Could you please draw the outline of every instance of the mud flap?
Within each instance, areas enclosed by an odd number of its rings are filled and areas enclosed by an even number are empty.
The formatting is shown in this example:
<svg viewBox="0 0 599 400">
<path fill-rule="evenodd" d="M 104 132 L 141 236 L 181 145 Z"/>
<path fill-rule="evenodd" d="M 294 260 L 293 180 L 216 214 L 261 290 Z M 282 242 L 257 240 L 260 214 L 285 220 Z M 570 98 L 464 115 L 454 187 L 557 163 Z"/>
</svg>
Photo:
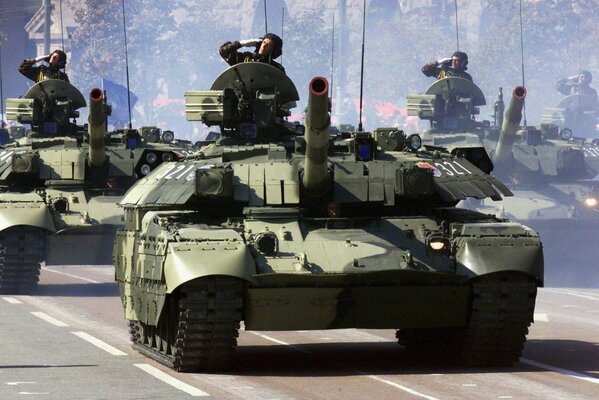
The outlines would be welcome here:
<svg viewBox="0 0 599 400">
<path fill-rule="evenodd" d="M 95 225 L 97 226 L 79 227 L 71 228 L 60 231 L 55 234 L 48 236 L 46 246 L 46 265 L 108 265 L 113 264 L 112 253 L 117 225 Z"/>
</svg>

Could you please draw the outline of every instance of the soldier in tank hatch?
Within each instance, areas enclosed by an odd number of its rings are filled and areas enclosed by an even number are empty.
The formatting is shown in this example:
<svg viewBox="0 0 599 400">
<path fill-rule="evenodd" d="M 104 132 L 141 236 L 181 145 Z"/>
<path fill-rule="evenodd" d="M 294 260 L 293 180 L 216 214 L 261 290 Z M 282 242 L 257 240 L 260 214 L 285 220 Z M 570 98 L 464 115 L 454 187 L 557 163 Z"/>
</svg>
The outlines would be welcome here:
<svg viewBox="0 0 599 400">
<path fill-rule="evenodd" d="M 66 52 L 56 48 L 51 54 L 33 59 L 25 60 L 22 62 L 19 68 L 19 72 L 36 83 L 50 79 L 60 79 L 69 82 L 68 75 L 63 71 L 66 66 L 67 58 Z M 39 63 L 46 62 L 47 65 Z"/>
<path fill-rule="evenodd" d="M 593 88 L 589 86 L 592 81 L 592 75 L 590 71 L 586 70 L 582 70 L 579 74 L 566 78 L 559 80 L 556 85 L 556 90 L 565 95 L 574 95 L 576 94 L 587 95 L 597 99 L 597 91 Z"/>
<path fill-rule="evenodd" d="M 223 59 L 231 66 L 243 62 L 260 62 L 269 64 L 285 72 L 284 68 L 274 60 L 282 54 L 282 50 L 283 42 L 281 38 L 275 34 L 268 32 L 265 36 L 259 39 L 252 39 L 239 41 L 227 42 L 220 47 L 219 52 Z M 242 47 L 254 47 L 257 49 L 253 52 L 241 52 L 237 51 Z"/>
<path fill-rule="evenodd" d="M 444 58 L 424 65 L 421 70 L 424 75 L 431 77 L 435 77 L 438 79 L 442 79 L 448 77 L 459 77 L 472 81 L 471 75 L 466 72 L 468 63 L 468 57 L 465 52 L 457 51 L 453 53 L 452 58 Z"/>
</svg>

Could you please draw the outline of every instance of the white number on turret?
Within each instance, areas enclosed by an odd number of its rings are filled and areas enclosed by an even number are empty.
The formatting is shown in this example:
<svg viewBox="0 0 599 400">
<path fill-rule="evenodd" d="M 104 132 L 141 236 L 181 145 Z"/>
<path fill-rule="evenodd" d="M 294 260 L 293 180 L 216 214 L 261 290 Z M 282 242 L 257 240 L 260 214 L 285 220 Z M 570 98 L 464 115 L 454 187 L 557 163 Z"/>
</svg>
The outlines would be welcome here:
<svg viewBox="0 0 599 400">
<path fill-rule="evenodd" d="M 435 163 L 435 166 L 444 174 L 449 176 L 470 175 L 473 173 L 456 161 L 444 161 L 446 162 Z"/>
</svg>

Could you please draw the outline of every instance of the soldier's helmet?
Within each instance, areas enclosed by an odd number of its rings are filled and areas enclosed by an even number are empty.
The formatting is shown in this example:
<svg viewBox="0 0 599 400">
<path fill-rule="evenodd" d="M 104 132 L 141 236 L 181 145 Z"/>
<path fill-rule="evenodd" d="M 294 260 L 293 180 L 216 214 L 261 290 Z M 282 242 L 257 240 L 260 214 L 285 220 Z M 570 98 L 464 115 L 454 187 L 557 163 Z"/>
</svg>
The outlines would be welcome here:
<svg viewBox="0 0 599 400">
<path fill-rule="evenodd" d="M 50 54 L 54 54 L 54 53 L 58 54 L 59 58 L 58 68 L 61 69 L 65 68 L 66 67 L 67 57 L 66 53 L 63 50 L 57 49 Z"/>
<path fill-rule="evenodd" d="M 276 59 L 278 57 L 282 54 L 282 50 L 283 42 L 281 38 L 277 35 L 273 33 L 268 33 L 262 38 L 264 39 L 268 38 L 269 39 L 273 42 L 273 46 L 271 54 L 272 59 Z"/>
<path fill-rule="evenodd" d="M 581 70 L 580 73 L 580 75 L 584 75 L 585 77 L 585 82 L 586 84 L 590 84 L 592 81 L 592 75 L 590 71 L 586 70 Z"/>
<path fill-rule="evenodd" d="M 460 66 L 463 71 L 467 70 L 468 60 L 468 56 L 465 52 L 459 51 L 455 51 L 452 56 L 460 58 L 461 62 L 460 61 Z"/>
</svg>

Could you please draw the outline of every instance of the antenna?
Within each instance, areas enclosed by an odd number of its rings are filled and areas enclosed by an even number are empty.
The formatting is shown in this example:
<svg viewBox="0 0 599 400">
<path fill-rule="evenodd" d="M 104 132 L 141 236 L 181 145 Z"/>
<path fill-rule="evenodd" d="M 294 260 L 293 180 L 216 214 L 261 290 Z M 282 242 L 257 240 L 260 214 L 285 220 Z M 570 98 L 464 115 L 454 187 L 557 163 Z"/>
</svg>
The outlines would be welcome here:
<svg viewBox="0 0 599 400">
<path fill-rule="evenodd" d="M 331 45 L 331 70 L 330 75 L 331 77 L 330 82 L 331 80 L 330 87 L 330 95 L 331 101 L 332 103 L 333 95 L 333 91 L 334 87 L 333 83 L 334 73 L 334 49 L 335 27 L 335 15 L 333 14 L 332 26 Z"/>
<path fill-rule="evenodd" d="M 579 14 L 577 14 L 577 25 L 578 45 L 578 68 L 580 72 L 582 69 L 581 40 L 581 26 L 580 28 L 581 23 L 581 19 Z"/>
<path fill-rule="evenodd" d="M 132 129 L 131 114 L 131 107 L 129 79 L 128 58 L 127 39 L 126 30 L 125 11 L 124 0 L 122 0 L 122 13 L 123 19 L 124 37 L 126 64 L 126 75 L 127 97 L 128 105 L 129 125 L 128 123 L 129 129 Z"/>
<path fill-rule="evenodd" d="M 266 0 L 263 1 L 264 7 L 265 24 L 265 34 L 268 33 L 267 18 L 267 11 Z"/>
<path fill-rule="evenodd" d="M 61 39 L 62 49 L 64 52 L 65 47 L 64 46 L 64 34 L 63 15 L 62 0 L 60 0 L 59 4 L 60 10 L 60 17 L 61 35 Z"/>
<path fill-rule="evenodd" d="M 363 131 L 362 121 L 363 99 L 363 87 L 364 65 L 365 41 L 365 27 L 366 5 L 366 0 L 363 0 L 363 23 L 362 38 L 361 61 L 360 93 L 359 106 L 359 118 L 358 131 L 361 132 Z"/>
<path fill-rule="evenodd" d="M 455 17 L 456 33 L 456 37 L 457 49 L 459 52 L 459 38 L 458 19 L 458 9 L 457 0 L 454 0 L 455 10 Z"/>
<path fill-rule="evenodd" d="M 526 87 L 525 82 L 524 58 L 523 30 L 522 9 L 522 0 L 519 0 L 519 8 L 520 28 L 520 32 L 521 54 L 521 60 L 522 82 L 522 86 Z M 524 126 L 528 125 L 527 124 L 526 115 L 526 102 L 524 102 L 523 107 L 523 118 Z"/>
<path fill-rule="evenodd" d="M 281 39 L 284 43 L 284 25 L 285 13 L 285 9 L 286 8 L 282 7 L 281 27 Z M 283 52 L 281 52 L 281 64 L 283 64 Z"/>
</svg>

